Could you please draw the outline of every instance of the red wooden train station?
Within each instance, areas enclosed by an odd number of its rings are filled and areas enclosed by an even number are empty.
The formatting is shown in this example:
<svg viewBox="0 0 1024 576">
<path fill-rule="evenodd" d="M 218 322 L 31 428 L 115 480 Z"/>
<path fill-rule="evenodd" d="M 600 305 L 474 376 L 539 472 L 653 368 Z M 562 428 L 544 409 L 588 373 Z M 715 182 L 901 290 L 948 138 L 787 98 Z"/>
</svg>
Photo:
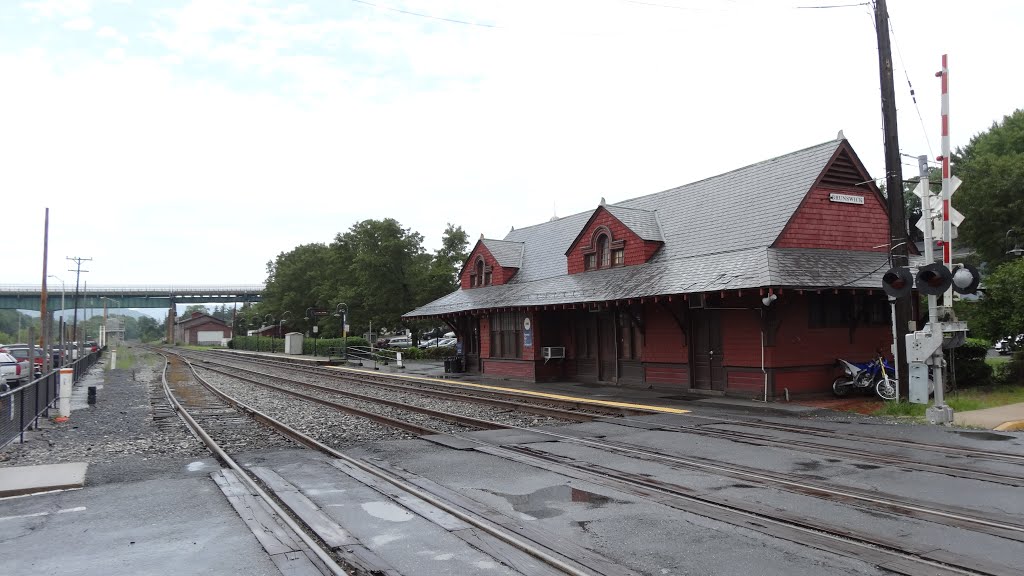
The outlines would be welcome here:
<svg viewBox="0 0 1024 576">
<path fill-rule="evenodd" d="M 479 239 L 462 268 L 460 289 L 407 314 L 406 318 L 437 317 L 452 326 L 461 340 L 468 371 L 490 376 L 529 381 L 573 381 L 771 398 L 831 391 L 837 357 L 864 361 L 892 344 L 891 316 L 880 278 L 889 265 L 889 228 L 886 201 L 848 142 L 840 138 L 680 187 L 611 204 L 602 201 L 594 210 L 511 231 L 504 239 Z"/>
</svg>

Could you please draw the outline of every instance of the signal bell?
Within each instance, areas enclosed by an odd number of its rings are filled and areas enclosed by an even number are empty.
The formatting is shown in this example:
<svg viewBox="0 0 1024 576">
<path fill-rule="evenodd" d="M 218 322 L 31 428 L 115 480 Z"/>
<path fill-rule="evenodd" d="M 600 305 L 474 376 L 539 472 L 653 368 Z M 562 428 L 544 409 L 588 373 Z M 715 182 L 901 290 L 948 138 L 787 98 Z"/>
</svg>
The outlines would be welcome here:
<svg viewBox="0 0 1024 576">
<path fill-rule="evenodd" d="M 882 280 L 882 286 L 885 292 L 891 297 L 898 298 L 909 295 L 913 287 L 913 277 L 907 267 L 894 267 L 884 274 Z"/>
<path fill-rule="evenodd" d="M 976 268 L 968 264 L 956 264 L 952 276 L 952 290 L 960 294 L 975 294 L 980 283 L 980 275 Z"/>
<path fill-rule="evenodd" d="M 920 267 L 917 274 L 917 287 L 919 292 L 926 295 L 932 295 L 937 296 L 945 293 L 951 286 L 953 278 L 948 269 L 942 263 L 934 263 Z"/>
</svg>

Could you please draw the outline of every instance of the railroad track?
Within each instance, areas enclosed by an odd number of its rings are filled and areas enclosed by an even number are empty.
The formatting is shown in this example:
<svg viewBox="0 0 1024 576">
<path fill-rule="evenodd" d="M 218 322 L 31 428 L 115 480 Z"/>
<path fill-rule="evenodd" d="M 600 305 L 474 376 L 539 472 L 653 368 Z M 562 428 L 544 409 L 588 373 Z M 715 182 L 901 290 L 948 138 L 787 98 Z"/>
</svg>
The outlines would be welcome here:
<svg viewBox="0 0 1024 576">
<path fill-rule="evenodd" d="M 271 432 L 281 438 L 276 443 L 286 446 L 304 446 L 334 458 L 333 467 L 372 486 L 442 526 L 458 522 L 475 530 L 458 530 L 466 541 L 483 550 L 507 550 L 494 558 L 498 563 L 512 564 L 524 574 L 585 576 L 595 574 L 631 576 L 631 572 L 609 563 L 598 555 L 565 543 L 571 555 L 544 544 L 545 535 L 534 530 L 510 529 L 478 514 L 469 507 L 446 502 L 433 493 L 408 482 L 400 476 L 362 460 L 349 457 L 333 448 L 237 400 L 204 380 L 187 361 L 169 371 L 175 362 L 168 358 L 165 365 L 164 388 L 169 401 L 191 429 L 229 469 L 214 478 L 234 503 L 256 494 L 274 513 L 273 520 L 289 528 L 291 537 L 301 541 L 299 552 L 304 553 L 311 567 L 323 574 L 399 575 L 397 571 L 353 538 L 344 528 L 333 523 L 305 496 L 298 495 L 288 481 L 272 470 L 258 467 L 251 471 L 238 465 L 224 444 L 240 449 L 248 444 L 234 442 L 245 435 L 259 443 L 265 442 Z M 266 533 L 276 533 L 279 527 L 268 526 L 265 520 L 260 525 Z M 188 366 L 193 379 L 184 378 L 181 365 Z M 250 418 L 262 427 L 243 425 Z M 274 496 L 263 489 L 264 484 L 274 489 Z M 375 486 L 379 482 L 388 483 L 388 489 Z M 509 555 L 508 548 L 515 550 L 521 556 Z M 533 536 L 534 540 L 526 539 L 523 534 Z"/>
<path fill-rule="evenodd" d="M 910 575 L 925 574 L 1017 574 L 1017 570 L 975 559 L 965 564 L 958 556 L 927 546 L 918 546 L 911 542 L 896 542 L 867 531 L 837 526 L 834 522 L 801 517 L 763 504 L 721 498 L 676 484 L 658 481 L 641 474 L 599 466 L 524 446 L 503 446 L 456 431 L 453 435 L 478 445 L 478 450 L 646 498 L 656 495 L 656 500 L 671 507 L 734 524 L 810 546 L 872 562 L 883 568 Z M 1024 541 L 1024 526 L 1012 519 L 988 516 L 971 511 L 906 500 L 888 495 L 826 485 L 795 476 L 762 471 L 705 459 L 668 455 L 628 444 L 565 435 L 549 430 L 530 430 L 562 442 L 585 445 L 602 452 L 661 464 L 674 469 L 683 469 L 739 479 L 754 484 L 844 503 L 886 514 L 893 514 L 1012 540 Z M 764 426 L 788 431 L 809 430 L 825 435 L 825 430 L 805 427 L 758 423 Z M 899 440 L 900 444 L 920 447 L 926 444 Z M 694 432 L 691 427 L 674 427 L 683 432 Z M 954 452 L 970 452 L 966 449 L 949 447 Z M 996 456 L 1008 456 L 1001 453 L 990 453 Z"/>
<path fill-rule="evenodd" d="M 498 405 L 513 406 L 517 409 L 571 419 L 575 413 L 581 422 L 599 417 L 640 416 L 654 413 L 647 410 L 608 406 L 592 403 L 554 399 L 539 400 L 532 396 L 520 393 L 491 390 L 470 393 L 465 386 L 444 384 L 440 382 L 414 381 L 405 378 L 360 372 L 358 375 L 330 368 L 309 367 L 298 364 L 250 356 L 229 359 L 225 353 L 190 351 L 188 357 L 199 358 L 209 362 L 211 358 L 222 363 L 233 361 L 244 363 L 254 363 L 335 380 L 364 386 L 368 385 L 405 391 L 416 391 L 420 393 L 445 397 L 455 396 L 463 400 Z"/>
</svg>

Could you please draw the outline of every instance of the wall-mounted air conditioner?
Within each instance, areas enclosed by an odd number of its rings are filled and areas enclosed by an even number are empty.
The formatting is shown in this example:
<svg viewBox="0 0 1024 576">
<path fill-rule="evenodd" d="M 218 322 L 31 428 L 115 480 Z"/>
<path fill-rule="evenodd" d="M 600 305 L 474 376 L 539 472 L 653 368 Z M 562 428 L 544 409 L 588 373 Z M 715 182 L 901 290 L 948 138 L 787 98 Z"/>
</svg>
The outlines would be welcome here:
<svg viewBox="0 0 1024 576">
<path fill-rule="evenodd" d="M 542 347 L 541 351 L 546 365 L 548 360 L 553 359 L 561 359 L 565 357 L 565 347 Z"/>
</svg>

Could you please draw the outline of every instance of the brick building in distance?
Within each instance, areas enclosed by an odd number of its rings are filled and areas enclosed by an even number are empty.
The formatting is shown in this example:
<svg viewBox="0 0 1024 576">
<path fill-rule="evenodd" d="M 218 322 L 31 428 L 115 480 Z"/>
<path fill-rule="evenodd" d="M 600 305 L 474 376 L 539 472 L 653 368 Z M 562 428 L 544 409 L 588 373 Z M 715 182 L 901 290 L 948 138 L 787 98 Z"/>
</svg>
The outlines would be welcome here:
<svg viewBox="0 0 1024 576">
<path fill-rule="evenodd" d="M 174 325 L 174 340 L 178 343 L 193 345 L 223 345 L 226 340 L 232 338 L 232 329 L 227 323 L 208 314 L 200 312 L 193 312 L 190 317 L 178 319 Z"/>
<path fill-rule="evenodd" d="M 846 139 L 837 139 L 673 189 L 612 204 L 601 203 L 594 210 L 519 229 L 500 240 L 480 238 L 460 273 L 461 289 L 406 314 L 407 318 L 433 317 L 449 323 L 462 342 L 468 370 L 489 376 L 530 381 L 575 381 L 762 397 L 829 392 L 836 373 L 835 357 L 867 361 L 879 349 L 890 350 L 892 339 L 890 309 L 880 281 L 889 264 L 889 222 L 885 199 Z"/>
</svg>

